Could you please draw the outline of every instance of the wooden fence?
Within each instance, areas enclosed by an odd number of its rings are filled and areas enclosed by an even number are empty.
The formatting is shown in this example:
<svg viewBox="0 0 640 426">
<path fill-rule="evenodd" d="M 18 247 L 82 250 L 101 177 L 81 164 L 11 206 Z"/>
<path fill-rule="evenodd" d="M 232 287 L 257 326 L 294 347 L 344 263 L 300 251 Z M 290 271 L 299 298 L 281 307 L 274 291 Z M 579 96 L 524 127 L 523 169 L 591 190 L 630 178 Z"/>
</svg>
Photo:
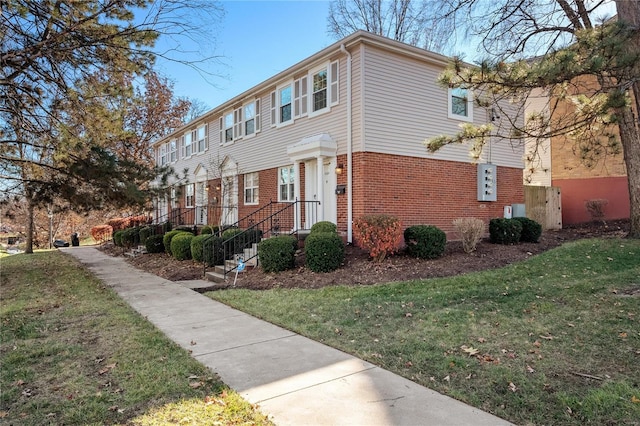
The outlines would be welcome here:
<svg viewBox="0 0 640 426">
<path fill-rule="evenodd" d="M 527 217 L 536 221 L 542 225 L 543 229 L 547 230 L 552 229 L 562 229 L 561 191 L 559 187 L 529 186 L 524 185 L 524 190 L 525 206 Z"/>
</svg>

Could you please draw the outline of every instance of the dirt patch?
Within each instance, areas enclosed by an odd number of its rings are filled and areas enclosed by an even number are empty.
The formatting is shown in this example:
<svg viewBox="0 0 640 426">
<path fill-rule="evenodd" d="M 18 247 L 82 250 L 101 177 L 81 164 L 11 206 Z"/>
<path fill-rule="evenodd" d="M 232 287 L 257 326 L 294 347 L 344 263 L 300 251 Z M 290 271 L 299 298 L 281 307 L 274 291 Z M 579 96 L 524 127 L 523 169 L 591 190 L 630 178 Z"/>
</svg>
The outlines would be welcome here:
<svg viewBox="0 0 640 426">
<path fill-rule="evenodd" d="M 459 241 L 448 242 L 444 256 L 434 260 L 423 260 L 412 258 L 401 253 L 391 256 L 381 263 L 376 263 L 370 260 L 367 253 L 355 246 L 347 246 L 344 266 L 335 271 L 327 273 L 315 273 L 304 267 L 304 254 L 300 253 L 296 259 L 296 268 L 278 273 L 265 273 L 259 268 L 249 268 L 238 276 L 236 287 L 253 289 L 288 288 L 319 288 L 332 285 L 368 285 L 389 282 L 450 276 L 502 267 L 530 257 L 558 246 L 566 242 L 584 238 L 598 237 L 617 238 L 624 237 L 629 231 L 629 221 L 616 221 L 605 223 L 591 223 L 568 227 L 558 231 L 544 231 L 539 243 L 526 243 L 515 245 L 504 245 L 492 244 L 485 240 L 479 243 L 476 251 L 470 254 L 465 254 Z M 128 262 L 140 269 L 173 281 L 203 279 L 203 265 L 192 261 L 178 261 L 166 254 L 147 254 L 132 258 L 128 258 Z M 122 249 L 105 244 L 102 249 L 110 254 L 122 256 Z"/>
</svg>

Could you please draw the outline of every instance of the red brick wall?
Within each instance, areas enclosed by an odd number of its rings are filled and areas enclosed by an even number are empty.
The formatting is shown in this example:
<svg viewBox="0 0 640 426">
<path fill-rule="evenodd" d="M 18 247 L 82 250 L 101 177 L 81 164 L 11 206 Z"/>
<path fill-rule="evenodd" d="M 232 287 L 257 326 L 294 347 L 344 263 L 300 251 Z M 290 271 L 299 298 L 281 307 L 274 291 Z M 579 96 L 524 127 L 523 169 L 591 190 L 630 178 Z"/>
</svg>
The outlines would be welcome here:
<svg viewBox="0 0 640 426">
<path fill-rule="evenodd" d="M 390 214 L 400 218 L 404 227 L 419 224 L 427 224 L 437 226 L 446 232 L 452 232 L 452 220 L 459 217 L 476 217 L 487 221 L 494 217 L 502 217 L 504 206 L 524 202 L 522 179 L 522 170 L 517 168 L 498 167 L 497 180 L 498 193 L 496 202 L 477 202 L 477 165 L 465 163 L 373 153 L 354 153 L 354 219 L 360 216 L 370 214 Z"/>
<path fill-rule="evenodd" d="M 628 186 L 628 182 L 626 176 L 621 177 L 603 177 L 588 179 L 554 179 L 551 184 L 561 188 L 562 218 L 563 224 L 572 224 L 588 222 L 593 219 L 586 209 L 585 203 L 589 200 L 594 199 L 606 199 L 608 202 L 604 210 L 606 220 L 620 219 L 629 218 L 630 210 Z"/>
</svg>

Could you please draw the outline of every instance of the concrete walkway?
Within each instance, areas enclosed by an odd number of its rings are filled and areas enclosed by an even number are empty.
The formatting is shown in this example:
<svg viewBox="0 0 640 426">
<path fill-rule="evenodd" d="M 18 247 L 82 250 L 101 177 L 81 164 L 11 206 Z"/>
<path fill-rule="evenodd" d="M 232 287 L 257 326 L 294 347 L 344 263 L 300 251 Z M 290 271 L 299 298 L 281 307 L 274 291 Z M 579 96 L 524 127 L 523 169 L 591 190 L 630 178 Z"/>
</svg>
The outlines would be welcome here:
<svg viewBox="0 0 640 426">
<path fill-rule="evenodd" d="M 74 247 L 62 250 L 76 258 L 101 280 L 172 340 L 191 352 L 193 357 L 219 375 L 222 380 L 279 425 L 507 425 L 506 421 L 435 392 L 374 365 L 214 301 L 182 285 L 136 269 L 120 258 L 111 257 L 92 247 Z"/>
</svg>

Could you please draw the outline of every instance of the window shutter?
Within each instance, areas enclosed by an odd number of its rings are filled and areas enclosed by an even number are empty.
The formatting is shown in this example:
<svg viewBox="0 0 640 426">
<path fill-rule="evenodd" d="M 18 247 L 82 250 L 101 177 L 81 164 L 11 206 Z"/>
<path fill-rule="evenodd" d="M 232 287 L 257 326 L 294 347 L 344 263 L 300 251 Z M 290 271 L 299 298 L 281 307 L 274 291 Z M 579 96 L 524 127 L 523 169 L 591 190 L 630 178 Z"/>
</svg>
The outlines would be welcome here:
<svg viewBox="0 0 640 426">
<path fill-rule="evenodd" d="M 301 109 L 300 116 L 304 116 L 307 115 L 308 109 L 308 78 L 309 77 L 305 76 L 300 79 L 301 98 L 300 99 Z"/>
<path fill-rule="evenodd" d="M 180 146 L 181 158 L 185 158 L 186 157 L 185 146 L 185 140 L 184 135 L 180 137 Z"/>
<path fill-rule="evenodd" d="M 276 99 L 276 93 L 275 91 L 271 93 L 271 126 L 273 126 L 277 125 L 277 120 L 276 122 L 277 113 L 276 115 L 277 110 Z"/>
<path fill-rule="evenodd" d="M 208 124 L 205 124 L 205 128 L 204 132 L 205 134 L 204 136 L 205 140 L 204 144 L 205 146 L 205 150 L 208 150 L 209 146 L 209 143 Z"/>
<path fill-rule="evenodd" d="M 255 104 L 255 117 L 254 121 L 255 125 L 255 131 L 256 133 L 260 131 L 261 129 L 261 104 L 260 99 L 256 99 Z"/>
<path fill-rule="evenodd" d="M 301 116 L 301 91 L 300 84 L 301 86 L 301 81 L 302 80 L 298 79 L 294 81 L 294 98 L 293 102 L 294 114 L 294 118 L 297 118 Z"/>
<path fill-rule="evenodd" d="M 339 62 L 335 61 L 331 63 L 329 76 L 330 80 L 330 101 L 331 105 L 336 105 L 339 101 Z"/>
<path fill-rule="evenodd" d="M 219 120 L 219 131 L 220 137 L 219 144 L 222 145 L 223 145 L 225 141 L 224 128 L 224 116 L 221 116 Z"/>
<path fill-rule="evenodd" d="M 242 137 L 243 132 L 242 125 L 242 108 L 237 108 L 239 109 L 234 110 L 234 140 Z"/>
</svg>

